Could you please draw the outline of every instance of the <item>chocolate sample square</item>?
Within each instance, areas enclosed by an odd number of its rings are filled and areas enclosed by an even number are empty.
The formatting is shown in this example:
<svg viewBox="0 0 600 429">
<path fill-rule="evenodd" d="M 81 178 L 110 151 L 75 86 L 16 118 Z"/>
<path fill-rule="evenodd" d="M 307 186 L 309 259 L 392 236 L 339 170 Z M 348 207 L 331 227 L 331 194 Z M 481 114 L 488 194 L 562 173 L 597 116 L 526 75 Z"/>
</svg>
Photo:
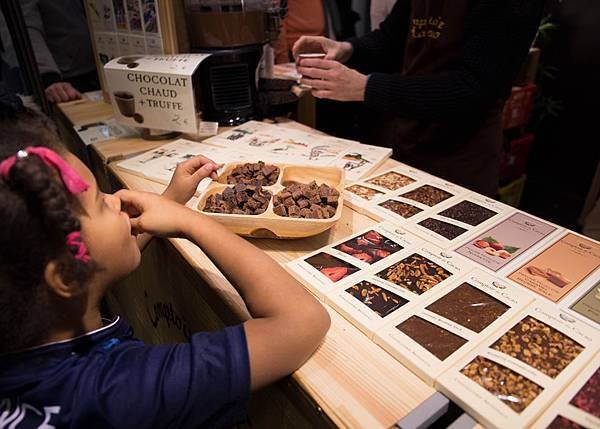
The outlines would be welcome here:
<svg viewBox="0 0 600 429">
<path fill-rule="evenodd" d="M 405 186 L 406 186 L 415 182 L 412 178 L 396 172 L 391 171 L 375 177 L 367 181 L 368 183 L 382 187 L 393 191 Z"/>
<path fill-rule="evenodd" d="M 467 224 L 473 226 L 477 226 L 498 214 L 499 213 L 481 206 L 470 201 L 465 200 L 439 213 L 440 216 L 447 217 Z"/>
<path fill-rule="evenodd" d="M 401 245 L 386 237 L 376 231 L 371 230 L 346 242 L 334 247 L 335 249 L 350 255 L 353 257 L 369 264 L 377 262 L 403 249 Z"/>
<path fill-rule="evenodd" d="M 528 315 L 508 331 L 490 347 L 494 349 L 520 360 L 548 376 L 555 379 L 585 348 L 566 335 L 550 326 Z"/>
<path fill-rule="evenodd" d="M 413 200 L 428 206 L 432 207 L 452 197 L 453 194 L 433 186 L 429 185 L 424 185 L 406 193 L 399 195 L 402 197 Z"/>
<path fill-rule="evenodd" d="M 377 196 L 383 194 L 383 192 L 378 191 L 374 189 L 359 185 L 352 185 L 344 189 L 366 200 L 371 200 Z"/>
<path fill-rule="evenodd" d="M 546 429 L 585 429 L 584 427 L 563 416 L 557 416 L 550 424 Z"/>
<path fill-rule="evenodd" d="M 465 282 L 425 308 L 426 309 L 473 331 L 479 333 L 489 326 L 510 309 L 507 305 L 477 288 Z"/>
<path fill-rule="evenodd" d="M 383 318 L 404 305 L 409 301 L 379 286 L 366 281 L 362 281 L 345 290 L 349 294 L 368 307 L 378 315 Z"/>
<path fill-rule="evenodd" d="M 306 259 L 304 261 L 329 278 L 332 282 L 336 282 L 360 270 L 353 265 L 329 254 L 322 252 Z"/>
<path fill-rule="evenodd" d="M 444 329 L 421 318 L 416 316 L 412 316 L 395 327 L 412 339 L 440 360 L 443 361 L 467 342 L 467 340 Z"/>
<path fill-rule="evenodd" d="M 379 204 L 378 205 L 386 209 L 391 211 L 404 218 L 409 218 L 423 211 L 421 209 L 416 207 L 409 204 L 398 201 L 392 200 L 391 199 L 386 201 Z"/>
<path fill-rule="evenodd" d="M 429 218 L 417 223 L 420 225 L 436 233 L 449 240 L 452 240 L 461 235 L 467 231 L 466 229 L 455 225 L 432 218 Z"/>
<path fill-rule="evenodd" d="M 452 275 L 452 273 L 428 259 L 416 253 L 396 263 L 376 275 L 381 278 L 404 288 L 416 294 L 420 295 L 429 290 Z"/>
<path fill-rule="evenodd" d="M 520 413 L 527 408 L 543 390 L 541 386 L 521 375 L 504 366 L 487 359 L 481 356 L 478 356 L 460 371 L 461 373 L 475 382 L 488 391 L 498 399 L 503 402 L 515 412 Z"/>
<path fill-rule="evenodd" d="M 570 402 L 570 404 L 595 417 L 600 418 L 600 368 L 599 368 L 573 398 Z"/>
</svg>

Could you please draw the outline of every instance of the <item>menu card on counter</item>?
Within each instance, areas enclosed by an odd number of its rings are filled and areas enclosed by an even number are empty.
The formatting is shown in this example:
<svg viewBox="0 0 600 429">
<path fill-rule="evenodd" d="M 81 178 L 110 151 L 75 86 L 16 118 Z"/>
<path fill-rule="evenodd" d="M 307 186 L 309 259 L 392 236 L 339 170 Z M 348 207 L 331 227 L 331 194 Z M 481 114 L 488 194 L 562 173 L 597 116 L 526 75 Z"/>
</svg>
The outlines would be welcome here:
<svg viewBox="0 0 600 429">
<path fill-rule="evenodd" d="M 480 270 L 476 270 L 457 280 L 448 287 L 413 306 L 399 313 L 375 334 L 374 341 L 385 349 L 429 384 L 433 385 L 436 378 L 458 361 L 457 360 L 521 311 L 528 304 L 533 301 L 533 296 L 520 288 Z"/>
<path fill-rule="evenodd" d="M 510 274 L 508 278 L 554 302 L 558 301 L 570 291 L 581 284 L 584 288 L 600 280 L 600 244 L 590 240 L 578 234 L 569 232 L 553 243 L 532 259 L 528 261 Z"/>
<path fill-rule="evenodd" d="M 477 348 L 466 355 L 436 380 L 436 388 L 454 401 L 485 426 L 497 428 L 526 427 L 557 397 L 599 350 L 598 330 L 566 313 L 546 300 L 535 300 L 515 318 Z"/>
</svg>

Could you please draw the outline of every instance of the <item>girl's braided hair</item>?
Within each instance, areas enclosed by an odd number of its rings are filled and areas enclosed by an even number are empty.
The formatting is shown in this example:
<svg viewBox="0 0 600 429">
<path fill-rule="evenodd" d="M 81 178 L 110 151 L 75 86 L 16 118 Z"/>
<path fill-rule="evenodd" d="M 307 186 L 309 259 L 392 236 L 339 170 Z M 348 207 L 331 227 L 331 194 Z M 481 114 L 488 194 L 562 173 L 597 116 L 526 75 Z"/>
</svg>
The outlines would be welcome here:
<svg viewBox="0 0 600 429">
<path fill-rule="evenodd" d="M 53 260 L 57 261 L 64 283 L 76 282 L 81 285 L 86 284 L 96 270 L 93 262 L 86 263 L 74 257 L 75 248 L 68 247 L 64 238 L 70 233 L 81 229 L 78 216 L 84 212 L 77 199 L 67 192 L 56 171 L 36 156 L 28 156 L 18 160 L 10 170 L 7 178 L 0 178 L 0 219 L 3 224 L 0 230 L 0 354 L 29 347 L 43 342 L 53 321 L 52 300 L 57 298 L 45 284 L 45 270 L 48 263 Z M 44 115 L 27 108 L 13 99 L 7 100 L 0 90 L 0 161 L 30 146 L 44 146 L 65 154 L 53 123 Z"/>
</svg>

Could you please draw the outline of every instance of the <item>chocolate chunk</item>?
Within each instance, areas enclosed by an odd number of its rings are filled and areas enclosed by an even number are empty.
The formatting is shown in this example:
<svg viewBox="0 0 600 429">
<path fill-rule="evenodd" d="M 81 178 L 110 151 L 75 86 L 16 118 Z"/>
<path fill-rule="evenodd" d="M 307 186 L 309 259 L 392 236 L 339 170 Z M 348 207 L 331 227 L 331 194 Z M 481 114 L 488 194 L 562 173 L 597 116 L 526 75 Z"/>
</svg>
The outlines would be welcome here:
<svg viewBox="0 0 600 429">
<path fill-rule="evenodd" d="M 256 215 L 264 213 L 268 206 L 271 196 L 269 192 L 264 190 L 260 187 L 252 191 L 249 186 L 239 184 L 233 187 L 226 187 L 221 194 L 214 194 L 207 197 L 203 212 L 226 214 L 233 214 Z M 257 197 L 253 199 L 250 195 Z"/>
<path fill-rule="evenodd" d="M 291 217 L 299 217 L 300 213 L 300 209 L 297 206 L 293 205 L 289 207 L 288 208 L 288 215 Z"/>
<path fill-rule="evenodd" d="M 326 197 L 326 202 L 327 204 L 337 206 L 338 201 L 339 199 L 339 195 L 330 195 Z"/>
<path fill-rule="evenodd" d="M 261 161 L 257 163 L 248 163 L 236 166 L 230 173 L 227 179 L 227 184 L 251 184 L 255 186 L 270 186 L 276 184 L 280 171 L 278 167 L 272 165 L 268 165 Z"/>
<path fill-rule="evenodd" d="M 318 219 L 327 219 L 335 216 L 336 208 L 339 203 L 339 192 L 325 184 L 318 186 L 314 180 L 309 185 L 295 182 L 287 182 L 287 186 L 274 197 L 275 207 L 282 204 L 286 207 L 287 211 L 284 215 L 277 213 L 279 215 L 285 216 Z"/>
<path fill-rule="evenodd" d="M 286 208 L 284 205 L 280 204 L 281 205 L 276 205 L 273 210 L 276 215 L 283 216 L 287 216 L 287 213 Z"/>
</svg>

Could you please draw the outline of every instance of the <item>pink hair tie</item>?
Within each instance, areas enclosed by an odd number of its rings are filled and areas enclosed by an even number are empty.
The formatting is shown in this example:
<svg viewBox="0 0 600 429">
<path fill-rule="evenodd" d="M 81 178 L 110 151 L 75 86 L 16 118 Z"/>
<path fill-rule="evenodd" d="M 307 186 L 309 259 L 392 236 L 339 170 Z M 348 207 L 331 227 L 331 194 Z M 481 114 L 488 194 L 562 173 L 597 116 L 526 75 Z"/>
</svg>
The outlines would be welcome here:
<svg viewBox="0 0 600 429">
<path fill-rule="evenodd" d="M 66 189 L 71 195 L 76 195 L 87 190 L 89 186 L 76 170 L 54 151 L 44 147 L 28 147 L 24 150 L 19 150 L 17 154 L 3 160 L 0 164 L 0 174 L 5 180 L 8 179 L 10 171 L 17 161 L 31 155 L 35 155 L 41 159 L 45 164 L 57 170 Z M 66 236 L 66 244 L 73 253 L 75 259 L 79 260 L 87 264 L 90 259 L 86 246 L 81 236 L 80 231 L 73 231 Z"/>
<path fill-rule="evenodd" d="M 58 172 L 65 187 L 70 194 L 75 195 L 87 190 L 89 186 L 81 176 L 67 162 L 51 149 L 43 147 L 28 147 L 24 150 L 20 150 L 17 154 L 3 160 L 0 164 L 0 174 L 4 179 L 8 179 L 10 171 L 18 159 L 22 159 L 30 155 L 36 155 L 47 165 L 56 169 Z"/>
<path fill-rule="evenodd" d="M 75 259 L 79 260 L 87 264 L 90 259 L 86 246 L 82 239 L 80 231 L 73 231 L 66 236 L 66 244 L 72 251 L 75 250 L 73 253 Z"/>
</svg>

